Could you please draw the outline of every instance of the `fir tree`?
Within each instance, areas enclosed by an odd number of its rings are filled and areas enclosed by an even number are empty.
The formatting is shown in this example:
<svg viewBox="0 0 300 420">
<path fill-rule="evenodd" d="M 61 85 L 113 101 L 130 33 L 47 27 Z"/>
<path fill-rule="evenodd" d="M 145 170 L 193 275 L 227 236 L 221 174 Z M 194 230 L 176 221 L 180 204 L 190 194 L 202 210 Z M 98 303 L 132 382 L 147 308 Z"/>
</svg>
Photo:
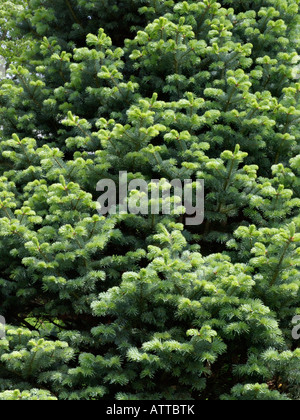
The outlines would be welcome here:
<svg viewBox="0 0 300 420">
<path fill-rule="evenodd" d="M 295 400 L 299 398 L 299 345 L 291 334 L 294 316 L 300 315 L 300 251 L 299 66 L 299 9 L 298 0 L 215 1 L 135 0 L 131 1 L 41 0 L 10 0 L 0 4 L 0 53 L 6 59 L 7 76 L 0 81 L 0 270 L 0 312 L 7 320 L 6 337 L 0 341 L 0 400 L 149 399 Z M 158 215 L 121 214 L 100 216 L 97 211 L 97 182 L 107 178 L 118 184 L 120 171 L 127 171 L 129 180 L 205 180 L 205 222 L 200 226 L 187 226 L 184 214 Z"/>
</svg>

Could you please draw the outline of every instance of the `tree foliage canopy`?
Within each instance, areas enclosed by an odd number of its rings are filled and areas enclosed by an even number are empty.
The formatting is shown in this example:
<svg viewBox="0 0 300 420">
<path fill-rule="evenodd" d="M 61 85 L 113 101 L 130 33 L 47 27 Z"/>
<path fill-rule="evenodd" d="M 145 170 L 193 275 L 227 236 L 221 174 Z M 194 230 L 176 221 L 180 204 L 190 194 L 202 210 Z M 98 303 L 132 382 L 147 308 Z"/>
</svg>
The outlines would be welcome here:
<svg viewBox="0 0 300 420">
<path fill-rule="evenodd" d="M 153 0 L 9 0 L 0 4 L 0 53 L 7 62 L 7 76 L 0 81 L 0 312 L 7 320 L 6 338 L 0 341 L 0 400 L 29 400 L 159 399 L 292 400 L 299 398 L 300 370 L 299 342 L 292 338 L 293 317 L 300 314 L 300 216 L 300 165 L 299 0 L 205 0 L 201 1 Z M 127 171 L 129 179 L 181 179 L 205 179 L 205 224 L 187 227 L 182 216 L 118 214 L 106 217 L 98 215 L 96 185 L 101 178 L 118 182 L 119 171 Z"/>
</svg>

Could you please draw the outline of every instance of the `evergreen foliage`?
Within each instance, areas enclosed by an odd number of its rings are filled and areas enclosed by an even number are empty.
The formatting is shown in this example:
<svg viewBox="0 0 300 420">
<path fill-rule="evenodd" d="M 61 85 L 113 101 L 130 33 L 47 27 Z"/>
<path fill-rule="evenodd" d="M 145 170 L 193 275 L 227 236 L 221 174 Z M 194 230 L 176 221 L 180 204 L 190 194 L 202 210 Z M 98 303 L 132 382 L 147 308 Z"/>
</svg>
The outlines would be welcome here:
<svg viewBox="0 0 300 420">
<path fill-rule="evenodd" d="M 220 400 L 299 400 L 300 370 L 299 341 L 292 339 L 293 317 L 300 314 L 300 165 L 299 0 L 203 0 L 199 1 L 157 0 L 9 0 L 0 4 L 0 53 L 7 61 L 8 74 L 0 83 L 0 312 L 7 320 L 6 337 L 0 341 L 0 400 L 89 400 L 106 399 L 129 400 Z M 98 214 L 96 184 L 103 178 L 119 181 L 119 171 L 128 171 L 128 179 L 159 180 L 205 179 L 205 223 L 200 226 L 186 226 L 184 215 L 150 215 L 118 214 L 105 217 Z"/>
</svg>

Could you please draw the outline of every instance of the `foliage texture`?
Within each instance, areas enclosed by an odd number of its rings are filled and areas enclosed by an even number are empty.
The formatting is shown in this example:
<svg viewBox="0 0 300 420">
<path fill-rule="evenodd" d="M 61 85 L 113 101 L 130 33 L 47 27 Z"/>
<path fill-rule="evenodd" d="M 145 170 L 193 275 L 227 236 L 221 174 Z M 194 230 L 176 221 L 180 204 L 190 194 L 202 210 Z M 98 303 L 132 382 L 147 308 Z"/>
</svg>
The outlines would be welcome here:
<svg viewBox="0 0 300 420">
<path fill-rule="evenodd" d="M 0 400 L 152 400 L 294 400 L 300 398 L 300 343 L 292 338 L 292 319 L 300 313 L 300 197 L 300 165 L 299 0 L 205 0 L 201 1 L 153 0 L 9 0 L 0 4 L 0 53 L 7 62 L 7 76 L 0 81 L 0 311 L 7 321 L 6 338 L 0 341 Z M 186 226 L 184 214 L 146 216 L 130 214 L 98 215 L 96 183 L 105 177 L 118 183 L 120 171 L 127 171 L 130 180 L 205 179 L 205 222 L 200 226 Z"/>
</svg>

